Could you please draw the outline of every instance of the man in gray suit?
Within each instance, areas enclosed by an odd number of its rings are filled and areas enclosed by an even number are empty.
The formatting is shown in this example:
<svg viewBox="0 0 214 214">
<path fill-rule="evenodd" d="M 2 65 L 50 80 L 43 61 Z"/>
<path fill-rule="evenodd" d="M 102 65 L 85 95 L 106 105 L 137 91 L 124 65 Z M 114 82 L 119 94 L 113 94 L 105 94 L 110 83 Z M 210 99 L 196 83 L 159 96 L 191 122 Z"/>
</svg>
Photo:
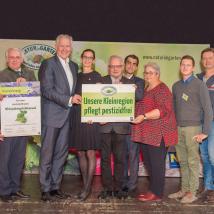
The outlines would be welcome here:
<svg viewBox="0 0 214 214">
<path fill-rule="evenodd" d="M 41 82 L 42 104 L 42 131 L 41 142 L 40 165 L 40 180 L 42 192 L 42 201 L 51 201 L 56 198 L 63 199 L 67 197 L 60 189 L 61 179 L 62 181 L 63 167 L 68 154 L 68 147 L 70 123 L 70 119 L 69 119 L 72 106 L 74 103 L 79 104 L 82 98 L 78 95 L 74 95 L 78 69 L 77 64 L 69 60 L 72 49 L 72 36 L 61 34 L 56 39 L 56 55 L 53 57 L 44 61 L 43 62 L 39 70 L 39 79 Z"/>
<path fill-rule="evenodd" d="M 107 123 L 102 125 L 100 129 L 101 133 L 102 133 L 101 138 L 101 161 L 102 181 L 104 189 L 98 197 L 102 199 L 109 197 L 114 196 L 120 199 L 127 197 L 127 192 L 123 191 L 124 177 L 124 168 L 126 153 L 126 145 L 125 141 L 126 137 L 130 132 L 130 128 L 129 123 L 122 123 L 119 122 L 115 123 Z M 132 84 L 132 82 L 123 76 L 123 70 L 124 66 L 123 59 L 118 56 L 114 55 L 110 57 L 109 62 L 108 69 L 109 75 L 103 77 L 103 84 Z M 113 182 L 111 166 L 111 152 L 114 156 L 114 182 Z"/>
<path fill-rule="evenodd" d="M 31 196 L 24 194 L 21 190 L 21 183 L 20 185 L 22 171 L 24 165 L 26 148 L 28 137 L 24 136 L 18 137 L 5 137 L 4 140 L 1 136 L 0 143 L 0 197 L 2 201 L 7 202 L 13 201 L 13 199 L 21 198 L 22 199 L 27 199 Z M 6 52 L 6 56 L 7 68 L 0 72 L 0 82 L 17 82 L 36 81 L 34 74 L 34 72 L 22 67 L 23 59 L 22 53 L 20 49 L 16 48 L 9 48 Z M 4 99 L 0 95 L 0 100 Z"/>
</svg>

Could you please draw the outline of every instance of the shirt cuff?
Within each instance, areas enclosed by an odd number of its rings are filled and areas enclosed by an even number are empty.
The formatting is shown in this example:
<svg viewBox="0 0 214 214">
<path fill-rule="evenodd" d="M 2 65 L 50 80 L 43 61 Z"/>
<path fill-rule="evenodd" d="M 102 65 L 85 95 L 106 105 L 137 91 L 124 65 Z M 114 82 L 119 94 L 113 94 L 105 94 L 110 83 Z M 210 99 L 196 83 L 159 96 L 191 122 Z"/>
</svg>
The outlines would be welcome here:
<svg viewBox="0 0 214 214">
<path fill-rule="evenodd" d="M 73 103 L 72 105 L 72 100 L 73 96 L 71 96 L 69 100 L 68 107 L 72 107 Z"/>
</svg>

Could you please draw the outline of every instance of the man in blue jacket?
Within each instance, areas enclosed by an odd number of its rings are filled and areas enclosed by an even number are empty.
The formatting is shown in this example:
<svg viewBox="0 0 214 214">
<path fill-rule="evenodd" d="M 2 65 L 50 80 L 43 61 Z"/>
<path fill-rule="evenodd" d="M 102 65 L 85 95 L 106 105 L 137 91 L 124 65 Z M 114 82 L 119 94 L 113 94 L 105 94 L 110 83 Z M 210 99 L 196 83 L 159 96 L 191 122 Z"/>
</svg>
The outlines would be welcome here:
<svg viewBox="0 0 214 214">
<path fill-rule="evenodd" d="M 206 138 L 200 146 L 200 150 L 203 163 L 204 188 L 204 192 L 200 195 L 206 200 L 210 201 L 214 201 L 214 122 L 213 120 L 211 129 L 209 133 L 208 138 Z M 204 82 L 205 82 L 208 88 L 212 106 L 212 107 L 214 111 L 214 49 L 212 48 L 205 48 L 201 53 L 201 64 L 203 68 L 203 71 L 199 74 L 197 75 L 199 79 L 200 79 Z"/>
</svg>

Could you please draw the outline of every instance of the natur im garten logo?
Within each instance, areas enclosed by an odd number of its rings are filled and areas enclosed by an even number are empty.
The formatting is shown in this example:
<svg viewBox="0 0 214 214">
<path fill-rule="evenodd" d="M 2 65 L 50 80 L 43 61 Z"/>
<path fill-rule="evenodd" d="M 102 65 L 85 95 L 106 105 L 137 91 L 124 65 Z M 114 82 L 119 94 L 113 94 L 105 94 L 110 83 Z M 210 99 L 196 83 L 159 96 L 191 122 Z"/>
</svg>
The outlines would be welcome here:
<svg viewBox="0 0 214 214">
<path fill-rule="evenodd" d="M 105 86 L 101 89 L 101 93 L 106 96 L 111 96 L 115 94 L 116 92 L 117 94 L 117 89 L 115 87 L 111 86 Z"/>
<path fill-rule="evenodd" d="M 24 65 L 29 68 L 34 70 L 38 70 L 43 60 L 49 58 L 53 56 L 56 52 L 55 48 L 52 47 L 52 46 L 41 44 L 31 44 L 33 45 L 29 45 L 23 48 L 22 49 L 24 57 Z"/>
</svg>

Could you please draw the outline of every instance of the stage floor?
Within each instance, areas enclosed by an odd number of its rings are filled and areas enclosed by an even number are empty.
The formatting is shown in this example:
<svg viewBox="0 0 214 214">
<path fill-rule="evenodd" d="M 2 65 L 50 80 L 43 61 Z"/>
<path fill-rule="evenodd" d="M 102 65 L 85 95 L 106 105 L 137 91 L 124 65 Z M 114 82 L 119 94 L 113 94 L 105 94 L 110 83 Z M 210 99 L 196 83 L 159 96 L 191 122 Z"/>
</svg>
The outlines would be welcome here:
<svg viewBox="0 0 214 214">
<path fill-rule="evenodd" d="M 165 190 L 164 197 L 163 201 L 158 203 L 151 202 L 147 203 L 141 202 L 136 199 L 132 198 L 124 199 L 126 200 L 111 199 L 107 201 L 97 199 L 97 196 L 102 188 L 100 176 L 95 176 L 92 193 L 88 199 L 84 202 L 79 202 L 72 198 L 49 203 L 42 202 L 40 199 L 40 192 L 38 179 L 38 175 L 23 175 L 23 191 L 26 193 L 31 195 L 31 200 L 18 200 L 14 202 L 10 203 L 4 203 L 0 201 L 0 214 L 6 214 L 10 213 L 15 214 L 19 213 L 22 214 L 47 213 L 45 214 L 70 213 L 117 213 L 121 214 L 132 213 L 141 213 L 152 214 L 156 213 L 160 214 L 164 213 L 171 214 L 197 214 L 199 213 L 208 214 L 214 213 L 214 203 L 203 203 L 199 200 L 191 204 L 186 205 L 182 205 L 179 201 L 167 199 L 167 195 L 178 190 L 179 186 L 179 178 L 166 178 Z M 76 176 L 67 175 L 63 177 L 62 190 L 71 194 L 74 195 L 78 193 L 81 187 L 81 176 Z M 148 182 L 146 177 L 139 177 L 139 182 L 137 190 L 139 193 L 147 190 L 148 186 Z"/>
</svg>

